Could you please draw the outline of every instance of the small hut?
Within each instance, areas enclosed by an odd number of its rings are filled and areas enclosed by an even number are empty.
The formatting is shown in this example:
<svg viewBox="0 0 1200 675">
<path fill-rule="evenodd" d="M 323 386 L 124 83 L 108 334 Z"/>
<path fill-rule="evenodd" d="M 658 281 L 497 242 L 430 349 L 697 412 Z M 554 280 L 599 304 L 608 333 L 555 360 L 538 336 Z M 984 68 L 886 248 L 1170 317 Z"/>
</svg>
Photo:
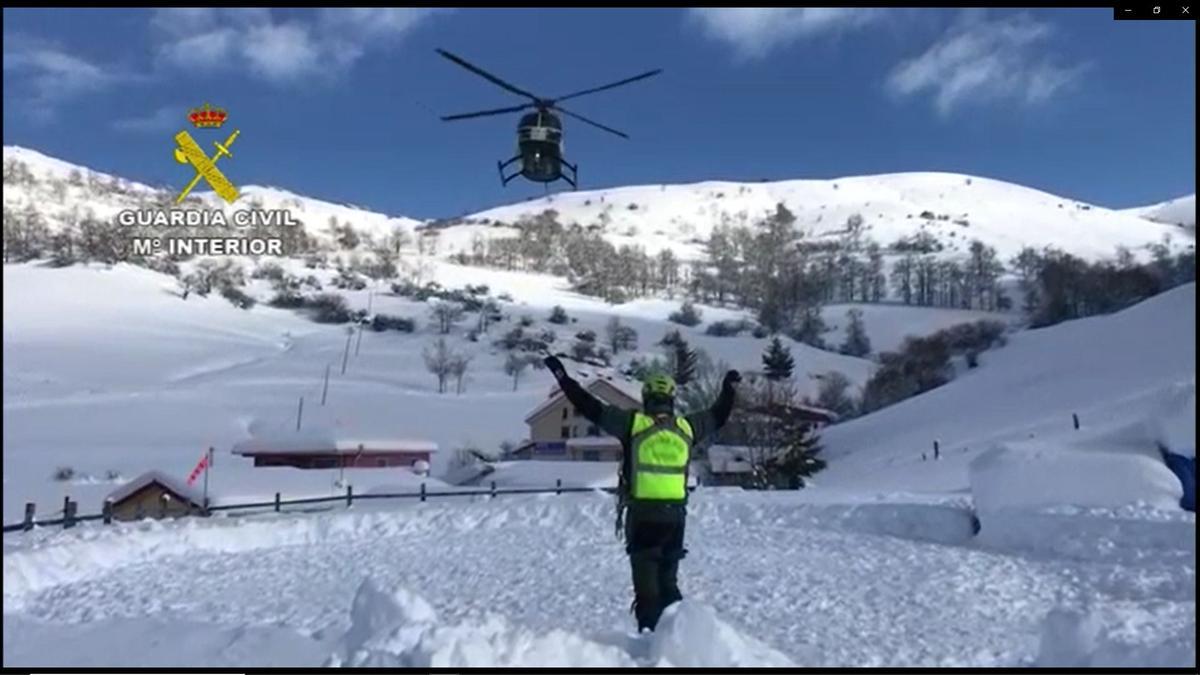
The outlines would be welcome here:
<svg viewBox="0 0 1200 675">
<path fill-rule="evenodd" d="M 124 521 L 140 520 L 146 518 L 163 518 L 202 514 L 205 510 L 204 498 L 200 493 L 181 481 L 158 471 L 149 471 L 123 485 L 108 495 L 105 501 L 111 503 L 112 519 Z"/>
</svg>

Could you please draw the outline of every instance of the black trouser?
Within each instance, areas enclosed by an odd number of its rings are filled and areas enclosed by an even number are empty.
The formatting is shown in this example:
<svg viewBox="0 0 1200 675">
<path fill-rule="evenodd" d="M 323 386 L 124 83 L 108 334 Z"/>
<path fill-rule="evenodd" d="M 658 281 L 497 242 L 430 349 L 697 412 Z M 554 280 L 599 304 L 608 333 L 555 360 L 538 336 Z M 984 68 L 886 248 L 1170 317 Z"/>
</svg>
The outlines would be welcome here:
<svg viewBox="0 0 1200 675">
<path fill-rule="evenodd" d="M 639 629 L 654 629 L 664 608 L 682 599 L 677 578 L 679 561 L 687 554 L 683 546 L 686 515 L 686 507 L 682 504 L 646 504 L 634 502 L 630 504 L 626 520 L 626 548 L 630 558 L 635 598 L 634 607 Z"/>
</svg>

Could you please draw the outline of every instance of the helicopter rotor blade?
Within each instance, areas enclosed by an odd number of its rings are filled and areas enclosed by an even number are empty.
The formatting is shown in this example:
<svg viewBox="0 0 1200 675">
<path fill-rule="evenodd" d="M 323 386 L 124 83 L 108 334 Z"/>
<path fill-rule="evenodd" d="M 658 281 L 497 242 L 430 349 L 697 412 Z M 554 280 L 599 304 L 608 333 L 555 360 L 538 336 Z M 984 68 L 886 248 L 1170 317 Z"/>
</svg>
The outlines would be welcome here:
<svg viewBox="0 0 1200 675">
<path fill-rule="evenodd" d="M 493 75 L 455 55 L 443 49 L 435 49 L 439 54 L 451 61 L 511 92 L 531 99 L 536 102 L 541 100 L 536 96 L 513 85 Z"/>
<path fill-rule="evenodd" d="M 628 135 L 622 132 L 594 121 L 580 115 L 554 105 L 553 109 L 583 122 L 618 136 L 629 139 Z"/>
<path fill-rule="evenodd" d="M 565 95 L 552 100 L 555 102 L 559 102 L 589 94 L 617 87 L 654 76 L 662 72 L 662 69 L 656 69 L 626 79 L 605 85 L 584 90 Z"/>
<path fill-rule="evenodd" d="M 486 110 L 468 113 L 442 116 L 441 120 L 446 121 L 450 121 L 475 118 L 516 112 L 535 107 L 535 104 L 528 103 L 515 106 Z"/>
</svg>

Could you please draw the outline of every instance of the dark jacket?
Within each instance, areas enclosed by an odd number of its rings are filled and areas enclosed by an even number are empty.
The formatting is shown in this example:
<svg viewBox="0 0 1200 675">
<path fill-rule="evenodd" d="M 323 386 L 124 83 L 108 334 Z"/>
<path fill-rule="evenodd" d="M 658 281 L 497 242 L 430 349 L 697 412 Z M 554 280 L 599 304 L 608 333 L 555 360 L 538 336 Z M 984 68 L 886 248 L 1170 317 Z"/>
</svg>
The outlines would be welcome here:
<svg viewBox="0 0 1200 675">
<path fill-rule="evenodd" d="M 622 457 L 621 476 L 623 485 L 629 485 L 632 462 L 632 446 L 631 442 L 634 411 L 626 410 L 605 403 L 588 392 L 577 381 L 567 376 L 559 383 L 567 398 L 579 411 L 582 415 L 600 429 L 618 439 L 622 446 Z M 733 408 L 735 393 L 732 387 L 724 387 L 711 408 L 683 416 L 691 426 L 693 433 L 693 448 L 710 438 L 725 425 Z"/>
</svg>

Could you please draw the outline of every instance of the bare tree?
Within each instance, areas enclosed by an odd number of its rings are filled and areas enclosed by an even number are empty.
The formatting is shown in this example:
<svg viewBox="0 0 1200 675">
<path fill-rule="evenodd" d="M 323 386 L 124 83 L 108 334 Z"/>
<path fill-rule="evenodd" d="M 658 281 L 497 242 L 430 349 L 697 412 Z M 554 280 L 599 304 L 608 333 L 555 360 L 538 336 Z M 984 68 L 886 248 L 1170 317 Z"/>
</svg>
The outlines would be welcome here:
<svg viewBox="0 0 1200 675">
<path fill-rule="evenodd" d="M 434 325 L 440 334 L 448 334 L 453 326 L 458 323 L 464 318 L 465 311 L 461 304 L 445 301 L 438 301 L 431 306 L 430 314 Z"/>
<path fill-rule="evenodd" d="M 462 394 L 465 390 L 464 381 L 466 373 L 469 367 L 472 357 L 459 353 L 453 353 L 448 363 L 449 373 L 455 378 L 456 384 L 456 394 Z"/>
<path fill-rule="evenodd" d="M 519 380 L 524 372 L 531 364 L 531 357 L 514 353 L 510 353 L 507 358 L 504 365 L 505 373 L 513 378 L 513 391 L 517 391 Z"/>
<path fill-rule="evenodd" d="M 427 346 L 423 351 L 424 360 L 428 371 L 436 376 L 438 381 L 438 393 L 444 393 L 446 389 L 446 381 L 452 373 L 452 366 L 457 356 L 447 344 L 444 338 L 438 338 L 431 346 Z"/>
<path fill-rule="evenodd" d="M 613 355 L 617 354 L 623 350 L 636 350 L 638 337 L 636 330 L 629 326 L 624 325 L 617 316 L 611 317 L 606 326 L 606 333 L 607 343 L 611 348 Z"/>
</svg>

